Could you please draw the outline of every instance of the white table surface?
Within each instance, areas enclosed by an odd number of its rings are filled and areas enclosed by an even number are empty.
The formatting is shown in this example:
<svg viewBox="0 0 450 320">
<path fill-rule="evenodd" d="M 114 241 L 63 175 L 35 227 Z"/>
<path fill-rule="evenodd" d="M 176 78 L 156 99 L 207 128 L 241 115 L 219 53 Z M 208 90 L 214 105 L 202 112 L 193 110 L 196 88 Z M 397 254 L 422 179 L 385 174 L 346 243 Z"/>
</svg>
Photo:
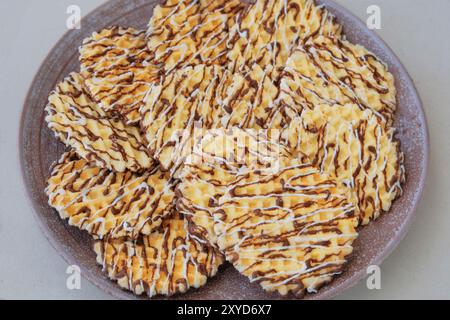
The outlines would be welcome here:
<svg viewBox="0 0 450 320">
<path fill-rule="evenodd" d="M 450 28 L 450 0 L 337 0 L 355 14 L 365 20 L 367 6 L 375 4 L 380 6 L 382 15 L 382 30 L 377 31 L 393 49 L 409 71 L 417 86 L 423 101 L 429 124 L 431 144 L 431 158 L 429 176 L 424 196 L 417 213 L 417 217 L 407 236 L 394 252 L 381 266 L 381 290 L 368 290 L 364 280 L 337 298 L 348 299 L 436 299 L 450 298 L 450 169 L 450 144 L 447 140 L 450 136 L 450 39 L 448 35 Z M 67 8 L 71 4 L 79 5 L 84 16 L 104 1 L 101 0 L 4 0 L 0 2 L 0 108 L 2 112 L 0 122 L 0 299 L 110 299 L 110 296 L 83 279 L 81 289 L 71 291 L 66 288 L 66 264 L 47 241 L 33 218 L 20 173 L 18 149 L 18 131 L 23 100 L 34 75 L 47 53 L 66 30 Z"/>
</svg>

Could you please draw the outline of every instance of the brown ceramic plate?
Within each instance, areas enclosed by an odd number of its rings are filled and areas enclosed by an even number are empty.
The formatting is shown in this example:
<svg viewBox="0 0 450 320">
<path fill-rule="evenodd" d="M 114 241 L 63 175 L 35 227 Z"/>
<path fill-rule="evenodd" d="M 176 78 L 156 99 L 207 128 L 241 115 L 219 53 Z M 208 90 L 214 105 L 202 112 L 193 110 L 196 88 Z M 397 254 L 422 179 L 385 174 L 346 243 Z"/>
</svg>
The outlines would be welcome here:
<svg viewBox="0 0 450 320">
<path fill-rule="evenodd" d="M 44 110 L 49 92 L 53 89 L 56 84 L 72 71 L 78 70 L 78 47 L 84 38 L 93 32 L 112 25 L 129 26 L 140 28 L 145 28 L 157 0 L 113 0 L 98 8 L 82 20 L 82 29 L 70 31 L 57 43 L 43 63 L 32 84 L 25 102 L 21 125 L 20 148 L 23 174 L 37 221 L 41 226 L 49 240 L 68 263 L 80 265 L 83 276 L 99 287 L 117 298 L 131 299 L 136 296 L 122 290 L 113 282 L 107 278 L 95 261 L 95 256 L 91 248 L 91 239 L 87 234 L 69 226 L 47 204 L 47 200 L 44 190 L 51 163 L 59 158 L 64 148 L 47 128 L 44 119 Z M 426 122 L 420 100 L 413 83 L 404 67 L 395 55 L 377 35 L 367 29 L 365 25 L 344 8 L 329 0 L 320 1 L 334 14 L 344 26 L 346 35 L 352 42 L 361 44 L 371 50 L 389 65 L 390 71 L 394 74 L 398 91 L 398 109 L 396 126 L 406 160 L 407 181 L 404 187 L 404 194 L 393 206 L 389 213 L 384 214 L 377 221 L 362 229 L 351 260 L 346 271 L 332 283 L 320 290 L 318 294 L 308 296 L 309 299 L 322 299 L 334 297 L 363 278 L 369 265 L 378 265 L 391 253 L 404 236 L 411 222 L 423 189 L 426 176 L 428 157 L 428 136 Z M 211 279 L 205 287 L 174 297 L 180 299 L 275 299 L 280 297 L 266 293 L 256 284 L 251 284 L 228 264 L 215 278 Z"/>
</svg>

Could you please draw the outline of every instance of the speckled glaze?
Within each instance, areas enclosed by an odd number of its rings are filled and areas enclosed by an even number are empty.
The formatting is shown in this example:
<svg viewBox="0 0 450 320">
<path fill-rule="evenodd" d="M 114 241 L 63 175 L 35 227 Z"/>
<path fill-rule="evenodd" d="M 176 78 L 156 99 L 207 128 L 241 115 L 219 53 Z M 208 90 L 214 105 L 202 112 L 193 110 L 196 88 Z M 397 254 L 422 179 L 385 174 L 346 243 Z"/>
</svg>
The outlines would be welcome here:
<svg viewBox="0 0 450 320">
<path fill-rule="evenodd" d="M 64 148 L 47 128 L 44 119 L 44 110 L 49 92 L 70 72 L 78 70 L 78 47 L 84 38 L 93 32 L 112 25 L 129 26 L 140 28 L 145 28 L 157 0 L 113 0 L 96 9 L 82 20 L 82 29 L 70 31 L 57 43 L 43 63 L 34 80 L 25 101 L 22 117 L 20 139 L 19 144 L 23 176 L 26 184 L 36 220 L 40 225 L 51 243 L 69 264 L 76 264 L 80 266 L 84 277 L 116 298 L 127 299 L 136 298 L 133 294 L 123 291 L 113 282 L 109 280 L 96 263 L 89 235 L 71 227 L 60 219 L 56 212 L 47 205 L 47 199 L 44 191 L 50 165 L 58 159 Z M 390 211 L 368 226 L 361 229 L 351 260 L 346 271 L 333 282 L 314 295 L 309 295 L 306 299 L 328 299 L 334 297 L 363 278 L 369 265 L 380 264 L 390 254 L 405 235 L 411 223 L 425 183 L 428 160 L 428 134 L 426 122 L 420 99 L 409 75 L 396 56 L 379 37 L 367 29 L 365 25 L 345 9 L 330 0 L 317 1 L 324 4 L 344 26 L 345 33 L 350 41 L 363 45 L 372 51 L 389 65 L 390 71 L 395 75 L 398 92 L 398 110 L 396 116 L 397 135 L 404 151 L 407 179 L 404 189 L 404 195 L 395 203 Z M 225 265 L 216 277 L 210 280 L 206 286 L 198 290 L 192 290 L 183 295 L 171 297 L 175 299 L 279 299 L 279 296 L 268 294 L 262 290 L 258 284 L 251 284 L 229 265 Z"/>
</svg>

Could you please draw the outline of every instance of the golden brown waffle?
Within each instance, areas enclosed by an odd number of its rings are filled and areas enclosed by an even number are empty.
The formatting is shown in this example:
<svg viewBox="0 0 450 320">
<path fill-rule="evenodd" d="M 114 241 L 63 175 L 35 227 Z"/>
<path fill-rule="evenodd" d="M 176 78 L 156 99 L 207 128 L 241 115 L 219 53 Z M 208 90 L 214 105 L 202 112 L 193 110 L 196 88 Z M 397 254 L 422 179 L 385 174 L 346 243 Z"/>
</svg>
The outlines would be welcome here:
<svg viewBox="0 0 450 320">
<path fill-rule="evenodd" d="M 220 117 L 220 126 L 227 128 L 233 126 L 243 128 L 259 128 L 278 129 L 281 121 L 277 117 L 279 114 L 275 103 L 279 91 L 277 85 L 273 82 L 267 69 L 271 69 L 268 65 L 265 71 L 256 63 L 249 71 L 241 71 L 230 74 L 230 80 L 222 82 L 224 88 L 219 91 L 223 92 L 216 103 L 221 106 L 219 110 L 223 111 Z"/>
<path fill-rule="evenodd" d="M 220 121 L 219 115 L 223 112 L 216 108 L 216 95 L 221 82 L 227 80 L 223 75 L 222 67 L 199 65 L 178 70 L 169 75 L 161 84 L 152 86 L 146 99 L 146 103 L 141 110 L 142 118 L 142 130 L 148 143 L 148 148 L 155 159 L 159 161 L 164 170 L 175 169 L 183 162 L 184 150 L 190 151 L 187 145 L 196 128 L 203 128 L 207 129 L 214 128 Z"/>
<path fill-rule="evenodd" d="M 266 290 L 270 292 L 276 291 L 282 295 L 292 293 L 300 297 L 307 293 L 314 293 L 343 271 L 348 256 L 352 251 L 352 244 L 356 237 L 357 218 L 354 213 L 354 207 L 348 200 L 348 189 L 342 187 L 325 175 L 321 175 L 315 167 L 292 162 L 287 166 L 270 176 L 262 176 L 257 173 L 252 174 L 245 179 L 228 186 L 227 191 L 218 201 L 218 205 L 214 213 L 215 227 L 219 247 L 238 271 L 249 278 L 251 282 L 258 282 Z"/>
<path fill-rule="evenodd" d="M 393 76 L 389 72 L 386 65 L 374 55 L 361 46 L 352 44 L 344 40 L 320 36 L 296 48 L 288 60 L 281 82 L 281 88 L 283 99 L 285 105 L 297 105 L 302 108 L 311 109 L 320 104 L 337 105 L 344 105 L 348 103 L 355 103 L 362 109 L 370 109 L 381 118 L 392 124 L 396 105 L 396 90 Z"/>
<path fill-rule="evenodd" d="M 200 64 L 224 64 L 228 50 L 227 44 L 228 30 L 233 23 L 235 18 L 246 5 L 241 0 L 167 0 L 163 4 L 156 6 L 151 20 L 149 24 L 148 37 L 148 48 L 153 54 L 155 63 L 161 65 L 161 74 L 166 75 L 178 68 Z"/>
<path fill-rule="evenodd" d="M 215 200 L 224 192 L 227 184 L 233 182 L 239 177 L 243 177 L 256 169 L 261 175 L 273 173 L 285 160 L 292 156 L 287 148 L 277 143 L 270 141 L 270 132 L 259 130 L 226 129 L 218 129 L 206 131 L 199 142 L 194 146 L 193 151 L 187 158 L 183 169 L 180 174 L 181 182 L 177 188 L 178 199 L 177 206 L 180 212 L 184 214 L 191 224 L 191 232 L 201 239 L 207 239 L 212 246 L 217 242 L 214 232 L 212 215 Z"/>
<path fill-rule="evenodd" d="M 264 68 L 268 65 L 274 66 L 273 72 L 273 80 L 277 76 L 279 69 L 284 67 L 292 49 L 299 43 L 323 34 L 329 36 L 340 37 L 342 27 L 335 22 L 334 18 L 323 6 L 316 6 L 313 0 L 258 0 L 239 15 L 236 25 L 231 28 L 229 41 L 232 48 L 228 55 L 231 70 L 235 71 L 251 68 L 255 62 Z"/>
<path fill-rule="evenodd" d="M 55 166 L 49 179 L 46 191 L 49 198 L 49 204 L 58 211 L 62 219 L 68 219 L 70 225 L 86 230 L 92 235 L 100 239 L 108 236 L 113 238 L 122 237 L 136 238 L 141 234 L 149 234 L 161 225 L 163 219 L 169 214 L 174 204 L 174 195 L 173 186 L 167 174 L 160 172 L 156 167 L 141 174 L 133 173 L 129 171 L 122 173 L 115 173 L 108 170 L 99 168 L 81 159 L 72 152 L 64 154 L 59 163 Z"/>
<path fill-rule="evenodd" d="M 139 109 L 143 103 L 143 99 L 151 84 L 158 79 L 159 68 L 151 60 L 152 56 L 147 48 L 147 43 L 145 39 L 145 31 L 141 31 L 131 28 L 112 27 L 92 34 L 92 36 L 84 40 L 80 50 L 81 75 L 85 78 L 85 82 L 93 98 L 109 115 L 121 117 L 128 123 L 135 123 L 140 120 Z"/>
<path fill-rule="evenodd" d="M 254 170 L 239 174 L 228 172 L 221 167 L 209 171 L 204 168 L 196 167 L 191 176 L 185 177 L 177 190 L 181 195 L 183 211 L 187 217 L 191 217 L 195 227 L 191 229 L 203 239 L 207 237 L 212 244 L 216 243 L 225 254 L 226 258 L 243 274 L 262 285 L 267 291 L 276 291 L 283 295 L 291 292 L 299 296 L 309 292 L 314 292 L 342 272 L 347 257 L 352 251 L 352 243 L 357 236 L 355 229 L 358 223 L 353 204 L 349 200 L 351 190 L 322 174 L 315 167 L 286 159 L 279 168 L 271 173 Z"/>
<path fill-rule="evenodd" d="M 321 171 L 336 176 L 337 180 L 353 189 L 354 202 L 358 204 L 361 223 L 366 224 L 379 216 L 381 212 L 389 210 L 393 201 L 402 194 L 402 184 L 405 178 L 405 173 L 403 163 L 403 154 L 394 138 L 394 130 L 390 129 L 369 110 L 362 110 L 356 105 L 349 104 L 344 106 L 333 106 L 323 105 L 317 106 L 312 110 L 306 110 L 302 113 L 300 135 L 299 150 L 311 160 Z"/>
<path fill-rule="evenodd" d="M 125 125 L 121 120 L 110 119 L 100 107 L 95 103 L 87 92 L 81 76 L 76 73 L 72 73 L 65 80 L 58 84 L 55 90 L 51 93 L 46 110 L 47 114 L 46 119 L 49 127 L 62 142 L 76 151 L 78 155 L 101 168 L 105 168 L 122 173 L 127 170 L 136 171 L 153 167 L 154 162 L 149 155 L 138 128 Z"/>
<path fill-rule="evenodd" d="M 214 276 L 223 262 L 223 257 L 216 249 L 201 243 L 189 234 L 188 222 L 180 217 L 176 216 L 165 221 L 160 229 L 148 236 L 144 236 L 135 241 L 123 239 L 109 239 L 95 242 L 94 249 L 97 255 L 97 261 L 108 274 L 110 278 L 118 282 L 121 287 L 138 295 L 145 293 L 150 297 L 157 295 L 165 295 L 169 296 L 179 293 L 183 293 L 192 288 L 198 288 L 204 285 L 209 277 Z"/>
<path fill-rule="evenodd" d="M 256 64 L 249 73 L 232 73 L 217 66 L 199 65 L 178 70 L 169 75 L 161 84 L 152 86 L 146 98 L 146 104 L 141 108 L 142 120 L 142 130 L 148 143 L 148 147 L 153 157 L 159 161 L 165 170 L 177 171 L 192 148 L 191 137 L 196 134 L 196 130 L 209 130 L 217 128 L 238 128 L 271 129 L 271 135 L 276 135 L 276 131 L 288 125 L 283 110 L 276 105 L 279 90 L 267 74 Z"/>
</svg>

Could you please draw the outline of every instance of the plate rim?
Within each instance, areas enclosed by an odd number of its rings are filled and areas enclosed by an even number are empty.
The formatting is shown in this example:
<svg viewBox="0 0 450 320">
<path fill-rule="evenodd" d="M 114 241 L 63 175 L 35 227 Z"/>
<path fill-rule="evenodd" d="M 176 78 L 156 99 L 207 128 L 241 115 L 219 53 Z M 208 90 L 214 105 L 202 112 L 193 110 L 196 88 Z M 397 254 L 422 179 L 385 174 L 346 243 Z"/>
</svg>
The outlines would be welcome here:
<svg viewBox="0 0 450 320">
<path fill-rule="evenodd" d="M 421 98 L 414 82 L 404 65 L 395 53 L 383 39 L 372 30 L 368 30 L 371 38 L 377 43 L 385 54 L 393 58 L 398 69 L 404 76 L 406 86 L 412 88 L 414 95 L 413 99 L 417 102 L 418 119 L 421 124 L 424 143 L 422 147 L 423 155 L 423 161 L 421 173 L 411 208 L 398 231 L 396 237 L 392 238 L 390 242 L 382 248 L 376 256 L 373 262 L 379 265 L 392 253 L 404 238 L 408 232 L 416 216 L 418 206 L 422 200 L 429 169 L 430 147 L 429 127 Z M 53 231 L 41 216 L 38 203 L 35 199 L 29 186 L 34 178 L 26 172 L 31 169 L 26 160 L 26 135 L 27 129 L 25 125 L 26 115 L 31 106 L 27 102 L 31 100 L 32 92 L 52 53 L 61 45 L 72 30 L 67 30 L 49 50 L 33 77 L 24 99 L 20 120 L 18 143 L 20 162 L 20 169 L 23 183 L 26 190 L 26 197 L 34 218 L 43 232 L 45 237 L 58 254 L 70 265 L 77 264 L 77 259 L 65 249 L 63 244 L 51 235 Z M 116 290 L 101 285 L 101 280 L 88 269 L 80 265 L 82 277 L 113 298 L 124 299 L 132 299 L 133 295 L 120 289 Z M 367 28 L 363 21 L 348 9 L 333 0 L 319 0 L 315 2 L 342 14 L 359 30 Z M 319 299 L 331 299 L 344 292 L 358 283 L 366 276 L 365 270 L 359 270 L 339 286 L 333 288 L 321 295 Z M 82 18 L 81 23 L 97 15 L 103 10 L 110 7 L 115 3 L 119 3 L 122 0 L 110 0 L 95 8 Z M 314 299 L 315 295 L 310 295 L 306 299 Z M 159 0 L 144 0 L 145 3 Z"/>
</svg>

